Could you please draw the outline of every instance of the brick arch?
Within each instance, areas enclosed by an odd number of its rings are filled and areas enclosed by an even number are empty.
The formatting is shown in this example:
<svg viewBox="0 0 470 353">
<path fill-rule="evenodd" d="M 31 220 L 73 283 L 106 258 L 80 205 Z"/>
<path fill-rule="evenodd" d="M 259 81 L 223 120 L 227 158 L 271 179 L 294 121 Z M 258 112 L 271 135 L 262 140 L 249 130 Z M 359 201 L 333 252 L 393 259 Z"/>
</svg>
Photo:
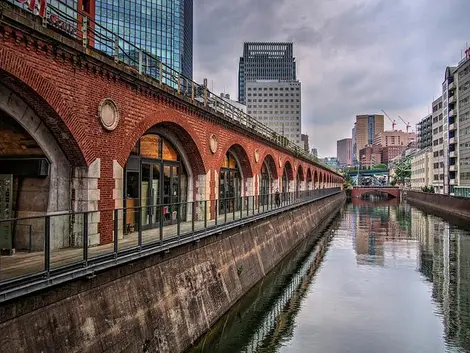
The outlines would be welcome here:
<svg viewBox="0 0 470 353">
<path fill-rule="evenodd" d="M 304 169 L 302 165 L 300 163 L 297 167 L 297 175 L 299 176 L 299 180 L 303 182 L 305 179 Z"/>
<path fill-rule="evenodd" d="M 123 159 L 118 161 L 124 166 L 132 149 L 140 138 L 148 131 L 153 128 L 168 130 L 172 135 L 177 136 L 178 140 L 181 144 L 183 149 L 181 152 L 187 157 L 193 176 L 202 175 L 207 173 L 207 168 L 200 149 L 197 147 L 202 145 L 200 141 L 194 140 L 192 136 L 197 136 L 190 127 L 182 127 L 178 122 L 169 120 L 170 119 L 161 120 L 161 117 L 153 114 L 142 121 L 137 128 L 134 129 L 130 137 L 123 147 L 121 157 Z M 168 118 L 168 114 L 164 117 Z"/>
<path fill-rule="evenodd" d="M 263 164 L 266 160 L 266 162 L 269 168 L 271 175 L 271 176 L 274 180 L 278 179 L 278 170 L 277 170 L 275 161 L 272 155 L 268 153 L 266 153 L 262 162 Z"/>
<path fill-rule="evenodd" d="M 82 148 L 85 144 L 77 136 L 83 136 L 83 130 L 80 126 L 81 122 L 73 110 L 72 106 L 67 103 L 71 100 L 62 94 L 58 88 L 54 84 L 20 56 L 3 47 L 0 51 L 0 82 L 17 95 L 34 111 L 51 132 L 72 166 L 85 166 L 91 163 L 94 159 L 92 153 L 86 153 Z"/>
<path fill-rule="evenodd" d="M 221 158 L 224 158 L 228 151 L 233 151 L 239 163 L 239 166 L 243 175 L 243 179 L 246 181 L 247 178 L 253 178 L 253 168 L 248 155 L 245 149 L 239 144 L 231 144 L 224 152 Z M 222 160 L 219 160 L 218 166 L 217 170 L 222 164 Z"/>
<path fill-rule="evenodd" d="M 318 187 L 319 183 L 319 177 L 318 173 L 319 174 L 316 168 L 314 168 L 313 177 L 313 187 L 314 189 Z"/>
<path fill-rule="evenodd" d="M 311 169 L 312 168 L 308 167 L 306 173 L 306 179 L 307 183 L 312 182 L 312 174 Z"/>
<path fill-rule="evenodd" d="M 291 163 L 287 158 L 284 163 L 281 168 L 282 168 L 281 177 L 283 174 L 285 169 L 286 171 L 287 169 L 287 176 L 289 181 L 295 180 L 294 179 L 294 175 L 292 165 Z"/>
</svg>

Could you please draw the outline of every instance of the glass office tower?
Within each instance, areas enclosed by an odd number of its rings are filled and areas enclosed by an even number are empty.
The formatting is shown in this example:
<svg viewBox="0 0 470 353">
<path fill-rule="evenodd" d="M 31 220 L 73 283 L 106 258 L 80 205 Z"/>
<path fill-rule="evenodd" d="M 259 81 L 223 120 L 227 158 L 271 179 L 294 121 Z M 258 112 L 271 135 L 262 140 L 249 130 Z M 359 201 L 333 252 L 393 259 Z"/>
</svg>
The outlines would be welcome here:
<svg viewBox="0 0 470 353">
<path fill-rule="evenodd" d="M 193 0 L 95 0 L 96 20 L 98 24 L 115 33 L 132 43 L 137 47 L 157 56 L 162 62 L 187 77 L 192 78 L 193 14 Z M 137 54 L 129 48 L 128 56 L 135 58 Z"/>
</svg>

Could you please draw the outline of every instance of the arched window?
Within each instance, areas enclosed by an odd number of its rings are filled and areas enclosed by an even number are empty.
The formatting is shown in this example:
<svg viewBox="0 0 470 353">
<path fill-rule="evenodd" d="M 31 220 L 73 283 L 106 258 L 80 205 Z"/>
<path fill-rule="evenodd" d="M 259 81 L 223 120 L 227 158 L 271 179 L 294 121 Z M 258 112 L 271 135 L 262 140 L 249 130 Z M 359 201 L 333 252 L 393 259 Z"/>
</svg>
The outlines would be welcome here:
<svg viewBox="0 0 470 353">
<path fill-rule="evenodd" d="M 301 181 L 300 168 L 298 174 L 297 172 L 296 181 L 296 198 L 298 198 L 300 197 Z"/>
<path fill-rule="evenodd" d="M 269 201 L 270 195 L 271 193 L 272 195 L 272 178 L 270 170 L 266 160 L 263 163 L 261 170 L 261 174 L 260 187 L 259 195 L 260 205 L 267 205 Z"/>
<path fill-rule="evenodd" d="M 178 152 L 168 140 L 158 134 L 150 133 L 141 137 L 132 152 L 126 165 L 125 200 L 126 207 L 142 206 L 141 219 L 143 229 L 153 228 L 163 225 L 176 223 L 179 218 L 182 222 L 186 220 L 186 208 L 188 177 Z M 136 212 L 127 211 L 125 216 L 127 230 L 136 223 Z"/>
<path fill-rule="evenodd" d="M 228 151 L 225 156 L 223 163 L 220 169 L 219 188 L 219 214 L 225 214 L 240 210 L 242 192 L 241 194 L 242 179 L 238 164 L 234 156 L 231 151 Z"/>
</svg>

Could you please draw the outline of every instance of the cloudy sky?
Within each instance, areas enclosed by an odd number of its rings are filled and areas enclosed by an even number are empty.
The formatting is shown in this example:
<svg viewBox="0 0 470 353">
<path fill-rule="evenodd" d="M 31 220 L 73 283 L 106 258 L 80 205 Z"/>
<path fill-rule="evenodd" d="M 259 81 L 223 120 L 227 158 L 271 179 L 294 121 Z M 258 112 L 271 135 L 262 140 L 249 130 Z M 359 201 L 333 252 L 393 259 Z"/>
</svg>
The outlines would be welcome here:
<svg viewBox="0 0 470 353">
<path fill-rule="evenodd" d="M 417 122 L 428 113 L 431 101 L 439 96 L 446 66 L 457 64 L 461 57 L 461 51 L 470 40 L 470 0 L 195 0 L 194 51 L 194 78 L 200 83 L 205 76 L 209 79 L 209 85 L 215 93 L 226 92 L 236 99 L 238 62 L 245 41 L 293 41 L 297 66 L 297 75 L 302 84 L 302 132 L 310 135 L 310 147 L 317 147 L 321 156 L 336 156 L 336 140 L 350 136 L 356 114 L 367 113 L 381 113 L 382 108 L 392 117 L 401 116 L 411 123 L 414 129 Z M 402 122 L 397 128 L 406 129 Z"/>
</svg>

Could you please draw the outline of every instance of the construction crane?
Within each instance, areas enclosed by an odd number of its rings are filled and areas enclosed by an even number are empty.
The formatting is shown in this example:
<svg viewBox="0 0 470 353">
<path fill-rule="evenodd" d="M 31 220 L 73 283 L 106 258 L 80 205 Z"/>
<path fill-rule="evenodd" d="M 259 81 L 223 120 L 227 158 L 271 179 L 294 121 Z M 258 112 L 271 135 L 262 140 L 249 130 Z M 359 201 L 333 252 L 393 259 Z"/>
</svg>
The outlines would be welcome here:
<svg viewBox="0 0 470 353">
<path fill-rule="evenodd" d="M 398 117 L 406 126 L 406 131 L 408 134 L 408 131 L 411 126 L 409 122 L 408 123 L 404 121 L 404 119 L 399 116 Z"/>
<path fill-rule="evenodd" d="M 396 121 L 391 119 L 387 113 L 383 110 L 382 111 L 385 115 L 391 122 L 392 126 L 392 131 L 396 131 L 395 130 Z"/>
</svg>

